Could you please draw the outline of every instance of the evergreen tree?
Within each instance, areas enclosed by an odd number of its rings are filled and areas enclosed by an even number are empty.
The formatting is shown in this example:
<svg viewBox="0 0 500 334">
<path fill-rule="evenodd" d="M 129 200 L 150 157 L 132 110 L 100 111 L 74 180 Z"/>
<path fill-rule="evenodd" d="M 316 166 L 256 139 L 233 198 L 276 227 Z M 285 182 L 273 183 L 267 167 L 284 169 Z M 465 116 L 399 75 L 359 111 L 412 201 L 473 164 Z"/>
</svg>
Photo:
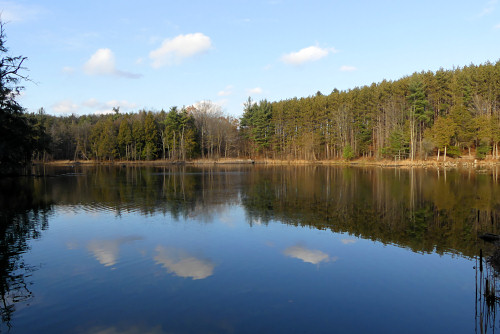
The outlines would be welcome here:
<svg viewBox="0 0 500 334">
<path fill-rule="evenodd" d="M 452 137 L 455 135 L 456 125 L 451 118 L 438 117 L 435 122 L 430 132 L 430 134 L 432 141 L 436 146 L 438 150 L 437 160 L 439 160 L 440 154 L 440 150 L 444 148 L 444 160 L 446 160 L 447 148 L 450 144 Z"/>
<path fill-rule="evenodd" d="M 158 128 L 153 115 L 152 112 L 147 112 L 144 122 L 144 132 L 145 146 L 143 152 L 143 157 L 147 160 L 152 160 L 157 158 L 158 146 Z"/>
<path fill-rule="evenodd" d="M 127 160 L 131 158 L 132 146 L 133 141 L 132 132 L 130 125 L 127 118 L 121 120 L 118 133 L 117 139 L 119 147 L 120 156 L 125 158 Z"/>
<path fill-rule="evenodd" d="M 144 128 L 141 120 L 137 117 L 136 116 L 132 124 L 132 128 L 133 148 L 133 159 L 136 160 L 140 160 L 142 155 L 142 151 L 144 147 L 145 143 L 145 137 Z"/>
<path fill-rule="evenodd" d="M 43 151 L 44 147 L 41 147 L 43 140 L 40 141 L 44 131 L 43 127 L 39 126 L 35 128 L 36 124 L 36 120 L 27 118 L 23 113 L 23 109 L 16 100 L 23 88 L 19 84 L 21 80 L 27 80 L 28 78 L 20 73 L 24 69 L 23 64 L 27 58 L 22 56 L 11 57 L 7 55 L 6 38 L 4 30 L 4 24 L 0 21 L 0 54 L 2 58 L 0 60 L 0 174 L 14 174 L 26 172 L 25 168 L 29 165 L 35 151 Z"/>
</svg>

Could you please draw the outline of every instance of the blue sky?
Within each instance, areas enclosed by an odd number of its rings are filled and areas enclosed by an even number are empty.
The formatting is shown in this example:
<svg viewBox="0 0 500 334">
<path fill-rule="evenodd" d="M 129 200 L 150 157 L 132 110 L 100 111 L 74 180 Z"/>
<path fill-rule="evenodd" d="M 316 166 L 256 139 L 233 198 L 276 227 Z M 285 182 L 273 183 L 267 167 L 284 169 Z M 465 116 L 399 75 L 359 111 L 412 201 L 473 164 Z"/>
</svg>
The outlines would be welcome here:
<svg viewBox="0 0 500 334">
<path fill-rule="evenodd" d="M 238 117 L 242 115 L 243 103 L 250 95 L 255 100 L 267 99 L 272 101 L 312 95 L 319 91 L 327 95 L 335 88 L 343 90 L 384 80 L 394 80 L 416 72 L 500 60 L 500 4 L 498 0 L 348 1 L 297 1 L 277 0 L 227 1 L 116 1 L 112 0 L 52 1 L 17 0 L 0 2 L 2 20 L 6 23 L 7 44 L 11 54 L 27 56 L 28 75 L 35 83 L 27 82 L 19 101 L 30 113 L 44 107 L 48 113 L 57 115 L 103 113 L 119 105 L 122 112 L 168 109 L 172 106 L 185 106 L 208 100 L 221 105 L 226 114 Z"/>
</svg>

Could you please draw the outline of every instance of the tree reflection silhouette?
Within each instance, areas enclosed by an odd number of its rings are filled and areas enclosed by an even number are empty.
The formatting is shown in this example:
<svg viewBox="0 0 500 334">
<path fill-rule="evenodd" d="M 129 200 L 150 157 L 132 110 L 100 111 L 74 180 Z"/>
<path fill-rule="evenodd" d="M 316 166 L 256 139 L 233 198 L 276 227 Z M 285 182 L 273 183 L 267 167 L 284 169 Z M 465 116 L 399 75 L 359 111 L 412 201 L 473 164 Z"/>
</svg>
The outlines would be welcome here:
<svg viewBox="0 0 500 334">
<path fill-rule="evenodd" d="M 36 180 L 28 178 L 21 178 L 17 179 L 3 178 L 0 182 L 0 189 L 4 189 L 0 194 L 0 291 L 1 301 L 0 310 L 3 325 L 11 328 L 12 316 L 16 309 L 16 304 L 27 301 L 33 297 L 29 287 L 31 283 L 29 279 L 36 267 L 25 262 L 22 255 L 29 249 L 28 240 L 40 237 L 42 231 L 48 227 L 48 215 L 50 211 L 50 204 L 43 200 L 44 196 L 39 193 L 41 180 Z"/>
<path fill-rule="evenodd" d="M 477 232 L 500 233 L 500 190 L 491 174 L 475 174 L 468 171 L 443 171 L 420 169 L 344 168 L 320 166 L 246 166 L 193 167 L 185 166 L 141 167 L 136 166 L 121 168 L 110 166 L 72 168 L 73 176 L 52 178 L 45 185 L 46 196 L 59 205 L 84 206 L 86 210 L 112 210 L 118 215 L 129 212 L 137 212 L 144 215 L 159 214 L 170 214 L 174 219 L 195 217 L 201 222 L 210 222 L 213 215 L 228 205 L 243 205 L 248 224 L 267 224 L 272 221 L 295 226 L 303 226 L 340 232 L 389 244 L 395 244 L 419 252 L 456 253 L 472 258 L 478 254 Z"/>
</svg>

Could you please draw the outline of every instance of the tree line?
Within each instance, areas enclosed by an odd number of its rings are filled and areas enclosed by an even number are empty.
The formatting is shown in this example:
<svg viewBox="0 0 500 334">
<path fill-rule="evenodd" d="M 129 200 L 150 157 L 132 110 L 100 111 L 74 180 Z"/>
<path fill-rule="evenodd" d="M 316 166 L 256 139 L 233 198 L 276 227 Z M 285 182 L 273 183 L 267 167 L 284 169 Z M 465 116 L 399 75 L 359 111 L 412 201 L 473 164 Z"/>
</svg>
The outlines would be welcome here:
<svg viewBox="0 0 500 334">
<path fill-rule="evenodd" d="M 319 92 L 309 97 L 272 101 L 263 100 L 256 102 L 249 98 L 244 105 L 242 117 L 238 119 L 226 115 L 219 105 L 206 101 L 187 107 L 172 107 L 167 111 L 142 110 L 132 113 L 122 114 L 116 106 L 112 115 L 55 116 L 46 114 L 42 107 L 37 113 L 26 113 L 16 100 L 22 88 L 19 81 L 30 80 L 21 74 L 25 57 L 8 57 L 3 26 L 0 22 L 0 54 L 4 55 L 0 62 L 0 174 L 11 173 L 26 166 L 33 160 L 45 161 L 54 159 L 137 160 L 156 160 L 183 161 L 195 158 L 217 159 L 222 157 L 319 160 L 364 158 L 409 160 L 466 156 L 481 159 L 488 157 L 499 159 L 500 125 L 500 61 L 475 65 L 415 73 L 394 81 L 385 81 L 342 91 L 335 89 L 327 96 Z"/>
<path fill-rule="evenodd" d="M 238 155 L 238 120 L 224 115 L 218 105 L 207 101 L 194 106 L 179 108 L 175 106 L 166 111 L 151 111 L 141 110 L 136 113 L 120 114 L 119 108 L 115 108 L 115 113 L 107 115 L 63 116 L 58 117 L 46 114 L 42 107 L 38 112 L 27 115 L 47 136 L 39 139 L 46 141 L 42 145 L 46 149 L 36 152 L 34 159 L 39 160 L 63 159 L 78 160 L 84 159 L 107 160 L 151 160 L 160 159 L 178 161 L 183 161 L 199 157 L 206 158 L 232 157 Z"/>
<path fill-rule="evenodd" d="M 489 155 L 496 159 L 499 155 L 498 146 L 500 139 L 500 61 L 451 69 L 416 73 L 394 81 L 385 81 L 343 91 L 335 89 L 328 95 L 318 94 L 304 98 L 294 98 L 271 103 L 264 101 L 254 105 L 248 100 L 241 122 L 241 130 L 252 151 L 272 158 L 308 160 L 363 157 L 402 159 L 426 159 L 430 156 L 475 156 L 482 159 Z"/>
<path fill-rule="evenodd" d="M 46 147 L 45 156 L 52 159 L 145 160 L 163 159 L 172 160 L 186 160 L 194 158 L 248 157 L 256 158 L 320 160 L 364 158 L 410 160 L 467 156 L 482 159 L 488 157 L 499 159 L 500 125 L 500 61 L 478 65 L 469 65 L 461 68 L 415 73 L 395 81 L 385 81 L 343 91 L 335 89 L 327 96 L 319 92 L 313 96 L 271 102 L 266 100 L 255 102 L 250 98 L 245 103 L 242 117 L 238 119 L 225 115 L 219 106 L 209 101 L 185 108 L 172 107 L 169 111 L 141 111 L 129 114 L 120 114 L 118 109 L 111 115 L 62 116 L 57 117 L 41 113 L 28 115 L 39 129 L 45 129 L 46 137 L 38 136 L 45 143 L 38 143 L 38 147 Z"/>
</svg>

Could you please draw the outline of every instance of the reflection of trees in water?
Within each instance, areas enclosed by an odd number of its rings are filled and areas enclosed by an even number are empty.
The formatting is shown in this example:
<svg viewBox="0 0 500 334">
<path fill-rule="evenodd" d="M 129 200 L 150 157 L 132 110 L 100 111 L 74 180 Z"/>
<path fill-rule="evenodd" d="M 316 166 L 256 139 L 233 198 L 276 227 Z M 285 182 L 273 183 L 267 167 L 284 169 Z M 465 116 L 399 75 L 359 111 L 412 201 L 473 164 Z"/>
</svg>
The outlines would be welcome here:
<svg viewBox="0 0 500 334">
<path fill-rule="evenodd" d="M 250 173 L 248 182 L 249 187 L 243 189 L 242 202 L 246 210 L 248 221 L 266 223 L 272 220 L 281 221 L 289 225 L 315 227 L 319 229 L 329 229 L 335 232 L 346 232 L 360 237 L 398 245 L 420 252 L 452 252 L 471 257 L 478 254 L 477 231 L 498 233 L 500 229 L 500 189 L 490 176 L 470 173 L 416 169 L 346 168 L 333 168 L 308 166 L 301 168 L 270 168 L 261 173 Z"/>
<path fill-rule="evenodd" d="M 475 268 L 476 276 L 476 292 L 475 315 L 475 329 L 476 333 L 487 333 L 489 329 L 494 333 L 495 331 L 500 325 L 497 321 L 497 314 L 500 309 L 500 286 L 499 273 L 500 247 L 498 244 L 493 254 L 484 261 L 482 251 L 480 252 L 480 256 L 476 258 L 476 264 Z"/>
<path fill-rule="evenodd" d="M 110 210 L 119 215 L 125 212 L 137 212 L 144 215 L 169 214 L 176 218 L 195 218 L 202 221 L 211 221 L 213 215 L 220 215 L 229 205 L 242 204 L 245 209 L 248 223 L 267 223 L 274 220 L 287 224 L 343 232 L 364 238 L 406 247 L 418 252 L 451 252 L 471 257 L 478 254 L 477 231 L 500 233 L 500 189 L 495 178 L 488 174 L 412 169 L 344 168 L 314 166 L 292 167 L 241 166 L 227 167 L 117 167 L 99 166 L 94 168 L 78 167 L 68 169 L 59 169 L 57 173 L 47 172 L 55 177 L 32 179 L 0 180 L 0 188 L 7 193 L 0 193 L 0 286 L 2 318 L 8 324 L 16 303 L 31 298 L 28 279 L 33 268 L 23 261 L 22 254 L 28 249 L 27 240 L 38 237 L 46 226 L 51 203 L 90 210 Z M 297 248 L 288 250 L 289 255 L 310 263 L 324 259 L 326 255 Z M 165 257 L 162 262 L 173 272 L 179 272 L 185 262 L 196 268 L 200 263 L 193 260 L 187 261 Z M 97 245 L 103 256 L 113 255 L 105 246 Z"/>
<path fill-rule="evenodd" d="M 145 215 L 160 213 L 172 215 L 176 219 L 182 217 L 206 217 L 238 201 L 238 184 L 241 184 L 241 173 L 233 170 L 226 173 L 224 169 L 208 168 L 191 168 L 183 166 L 159 167 L 121 167 L 100 166 L 93 168 L 84 167 L 67 170 L 74 173 L 72 177 L 62 175 L 57 177 L 53 177 L 47 185 L 47 191 L 55 202 L 62 205 L 83 205 L 85 209 L 112 210 L 118 215 L 129 212 L 138 212 Z M 66 171 L 58 170 L 57 173 L 65 173 Z"/>
<path fill-rule="evenodd" d="M 236 166 L 198 167 L 180 166 L 158 167 L 121 167 L 99 166 L 94 168 L 78 167 L 58 173 L 73 172 L 74 176 L 60 176 L 47 179 L 45 191 L 54 202 L 63 205 L 79 205 L 86 209 L 113 210 L 118 216 L 124 212 L 138 212 L 145 215 L 159 213 L 172 215 L 175 219 L 195 217 L 201 221 L 211 221 L 214 214 L 223 214 L 229 205 L 242 203 L 246 211 L 248 223 L 266 223 L 274 219 L 291 225 L 300 225 L 347 233 L 365 238 L 403 246 L 419 252 L 452 252 L 471 257 L 479 253 L 476 244 L 478 231 L 500 233 L 500 192 L 495 175 L 469 172 L 417 169 L 346 168 L 316 166 L 267 167 L 263 166 Z"/>
<path fill-rule="evenodd" d="M 344 168 L 317 166 L 268 167 L 264 166 L 236 166 L 198 167 L 180 166 L 158 167 L 123 167 L 99 166 L 94 168 L 78 167 L 58 173 L 72 172 L 73 176 L 60 176 L 47 179 L 45 191 L 54 202 L 62 205 L 81 206 L 87 210 L 110 210 L 119 215 L 125 212 L 138 212 L 145 215 L 159 213 L 172 215 L 175 219 L 195 217 L 201 221 L 211 221 L 214 215 L 223 213 L 229 205 L 243 203 L 249 223 L 267 223 L 273 219 L 287 224 L 307 226 L 339 232 L 345 232 L 365 238 L 403 246 L 419 252 L 455 252 L 471 257 L 479 253 L 476 244 L 478 231 L 500 233 L 500 188 L 495 173 L 490 174 L 482 173 L 418 169 Z"/>
<path fill-rule="evenodd" d="M 44 201 L 42 181 L 24 178 L 18 179 L 0 179 L 0 203 L 0 293 L 1 299 L 0 310 L 3 324 L 0 329 L 4 326 L 10 327 L 12 316 L 16 309 L 16 304 L 29 300 L 32 296 L 29 279 L 32 273 L 36 268 L 24 261 L 23 254 L 29 249 L 28 240 L 40 237 L 40 232 L 48 227 L 48 214 L 51 207 Z"/>
</svg>

